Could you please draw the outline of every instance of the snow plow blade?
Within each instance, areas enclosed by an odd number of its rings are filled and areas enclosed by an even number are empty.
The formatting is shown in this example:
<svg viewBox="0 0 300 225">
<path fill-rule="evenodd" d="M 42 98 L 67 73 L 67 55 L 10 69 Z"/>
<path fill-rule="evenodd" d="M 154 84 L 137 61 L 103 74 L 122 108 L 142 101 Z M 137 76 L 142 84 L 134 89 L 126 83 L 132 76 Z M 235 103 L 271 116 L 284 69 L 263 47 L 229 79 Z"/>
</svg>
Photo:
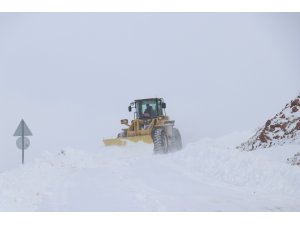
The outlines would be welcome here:
<svg viewBox="0 0 300 225">
<path fill-rule="evenodd" d="M 153 143 L 152 139 L 150 135 L 144 135 L 142 136 L 138 136 L 126 137 L 110 139 L 103 139 L 105 146 L 118 146 L 123 147 L 121 146 L 126 146 L 128 141 L 131 142 L 135 143 L 139 142 L 143 142 L 149 144 L 153 144 Z"/>
</svg>

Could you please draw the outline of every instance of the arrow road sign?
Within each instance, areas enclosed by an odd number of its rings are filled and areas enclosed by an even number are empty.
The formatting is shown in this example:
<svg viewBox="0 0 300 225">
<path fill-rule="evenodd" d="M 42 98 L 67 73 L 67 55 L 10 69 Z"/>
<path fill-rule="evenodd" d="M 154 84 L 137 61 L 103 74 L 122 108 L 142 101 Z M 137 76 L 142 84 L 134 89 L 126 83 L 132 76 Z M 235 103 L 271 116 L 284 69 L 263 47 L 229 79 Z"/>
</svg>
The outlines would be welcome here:
<svg viewBox="0 0 300 225">
<path fill-rule="evenodd" d="M 19 123 L 18 127 L 15 132 L 13 136 L 32 136 L 32 133 L 26 124 L 24 120 L 21 120 L 20 125 Z"/>
<path fill-rule="evenodd" d="M 32 133 L 26 124 L 23 119 L 22 119 L 15 132 L 13 136 L 20 136 L 20 138 L 18 138 L 16 144 L 17 142 L 17 147 L 22 150 L 22 164 L 24 164 L 24 150 L 28 148 L 30 144 L 30 142 L 28 138 L 24 136 L 32 136 Z"/>
</svg>

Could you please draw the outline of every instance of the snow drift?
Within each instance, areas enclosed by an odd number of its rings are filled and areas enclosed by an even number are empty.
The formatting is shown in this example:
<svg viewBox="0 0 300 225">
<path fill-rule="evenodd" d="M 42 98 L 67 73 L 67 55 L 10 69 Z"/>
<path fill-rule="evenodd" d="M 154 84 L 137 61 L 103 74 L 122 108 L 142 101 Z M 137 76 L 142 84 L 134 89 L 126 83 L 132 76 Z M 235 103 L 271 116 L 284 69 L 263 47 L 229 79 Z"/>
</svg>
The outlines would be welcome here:
<svg viewBox="0 0 300 225">
<path fill-rule="evenodd" d="M 102 148 L 97 152 L 76 150 L 70 148 L 55 152 L 49 152 L 32 162 L 13 170 L 0 173 L 0 211 L 299 211 L 300 185 L 300 171 L 298 167 L 293 167 L 286 163 L 286 159 L 290 153 L 295 153 L 299 150 L 299 146 L 292 144 L 274 147 L 267 150 L 246 152 L 236 150 L 235 146 L 249 134 L 234 133 L 225 137 L 214 139 L 203 139 L 187 145 L 182 151 L 165 155 L 153 155 L 151 146 L 138 145 L 130 148 Z"/>
</svg>

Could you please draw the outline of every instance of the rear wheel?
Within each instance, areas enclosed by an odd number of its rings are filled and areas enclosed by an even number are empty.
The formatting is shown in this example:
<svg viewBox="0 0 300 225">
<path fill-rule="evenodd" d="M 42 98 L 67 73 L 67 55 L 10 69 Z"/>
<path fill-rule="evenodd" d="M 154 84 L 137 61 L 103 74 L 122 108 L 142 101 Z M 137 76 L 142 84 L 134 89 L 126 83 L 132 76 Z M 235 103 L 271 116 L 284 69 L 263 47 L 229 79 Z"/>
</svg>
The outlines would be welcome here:
<svg viewBox="0 0 300 225">
<path fill-rule="evenodd" d="M 168 139 L 168 138 L 163 128 L 156 128 L 152 133 L 152 137 L 154 145 L 154 153 L 160 153 L 165 154 L 163 153 L 168 153 L 169 146 Z"/>
<path fill-rule="evenodd" d="M 172 144 L 172 149 L 177 150 L 177 151 L 182 149 L 182 142 L 181 135 L 178 129 L 177 128 L 173 128 Z"/>
</svg>

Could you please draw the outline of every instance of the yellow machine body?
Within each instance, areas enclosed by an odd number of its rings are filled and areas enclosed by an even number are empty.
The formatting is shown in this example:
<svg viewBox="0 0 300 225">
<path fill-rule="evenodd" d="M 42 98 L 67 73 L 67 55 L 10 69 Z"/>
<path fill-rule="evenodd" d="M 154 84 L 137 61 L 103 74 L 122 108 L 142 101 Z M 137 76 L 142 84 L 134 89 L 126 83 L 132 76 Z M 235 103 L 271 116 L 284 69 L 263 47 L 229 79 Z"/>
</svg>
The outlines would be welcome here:
<svg viewBox="0 0 300 225">
<path fill-rule="evenodd" d="M 165 125 L 165 121 L 168 121 L 169 118 L 166 116 L 159 116 L 161 117 L 151 119 L 141 120 L 143 119 L 138 119 L 132 120 L 131 124 L 129 125 L 127 121 L 128 120 L 121 120 L 121 124 L 127 125 L 128 127 L 127 129 L 123 129 L 123 132 L 119 134 L 117 138 L 105 139 L 103 139 L 105 146 L 121 146 L 119 147 L 126 146 L 126 145 L 128 141 L 133 143 L 142 142 L 148 144 L 153 144 L 153 139 L 152 141 L 151 133 L 154 127 L 166 126 Z"/>
</svg>

